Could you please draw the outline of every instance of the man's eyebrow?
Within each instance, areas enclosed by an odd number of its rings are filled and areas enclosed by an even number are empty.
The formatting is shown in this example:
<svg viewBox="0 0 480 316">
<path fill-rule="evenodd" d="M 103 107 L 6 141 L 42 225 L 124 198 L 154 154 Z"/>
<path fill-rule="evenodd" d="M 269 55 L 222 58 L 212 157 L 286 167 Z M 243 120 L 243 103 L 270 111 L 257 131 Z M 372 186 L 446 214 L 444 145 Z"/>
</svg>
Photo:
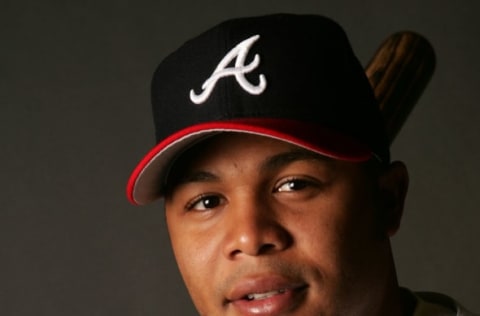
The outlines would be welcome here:
<svg viewBox="0 0 480 316">
<path fill-rule="evenodd" d="M 300 148 L 285 152 L 283 152 L 267 158 L 261 165 L 261 171 L 267 171 L 277 169 L 296 161 L 305 160 L 316 160 L 322 162 L 328 162 L 329 158 L 325 156 L 319 154 L 305 149 Z"/>
<path fill-rule="evenodd" d="M 205 171 L 193 171 L 191 172 L 187 172 L 182 174 L 182 176 L 178 178 L 175 182 L 176 185 L 182 185 L 187 183 L 198 182 L 203 182 L 214 181 L 218 180 L 218 176 L 217 176 L 212 173 Z"/>
<path fill-rule="evenodd" d="M 266 160 L 261 163 L 259 172 L 266 172 L 280 168 L 296 161 L 305 160 L 315 160 L 324 162 L 328 162 L 329 158 L 305 149 L 300 148 L 279 153 L 266 158 Z M 199 182 L 210 182 L 219 180 L 218 176 L 210 172 L 202 170 L 195 170 L 178 173 L 172 183 L 175 187 L 178 186 L 190 183 Z"/>
</svg>

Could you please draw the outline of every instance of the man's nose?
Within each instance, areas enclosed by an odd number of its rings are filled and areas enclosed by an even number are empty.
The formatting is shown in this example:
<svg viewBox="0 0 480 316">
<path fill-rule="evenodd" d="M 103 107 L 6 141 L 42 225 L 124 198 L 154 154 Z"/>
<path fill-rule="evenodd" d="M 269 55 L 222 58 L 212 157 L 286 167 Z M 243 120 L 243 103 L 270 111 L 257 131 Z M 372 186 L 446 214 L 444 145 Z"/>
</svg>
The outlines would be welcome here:
<svg viewBox="0 0 480 316">
<path fill-rule="evenodd" d="M 242 255 L 255 256 L 270 254 L 284 250 L 289 247 L 292 242 L 292 237 L 282 223 L 281 219 L 271 203 L 260 198 L 243 198 L 235 202 L 231 201 L 227 212 L 225 222 L 227 227 L 224 243 L 224 253 L 230 260 Z"/>
</svg>

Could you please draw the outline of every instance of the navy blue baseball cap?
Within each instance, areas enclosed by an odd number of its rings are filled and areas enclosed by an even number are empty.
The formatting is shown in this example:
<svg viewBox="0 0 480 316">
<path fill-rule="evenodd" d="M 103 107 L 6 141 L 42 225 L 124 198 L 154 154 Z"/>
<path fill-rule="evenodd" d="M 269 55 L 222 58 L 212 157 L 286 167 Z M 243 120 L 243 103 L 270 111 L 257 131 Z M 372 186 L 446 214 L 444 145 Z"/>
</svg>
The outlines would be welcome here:
<svg viewBox="0 0 480 316">
<path fill-rule="evenodd" d="M 223 132 L 251 133 L 282 140 L 335 159 L 356 162 L 361 162 L 373 159 L 386 163 L 390 161 L 389 148 L 382 116 L 363 68 L 354 54 L 344 31 L 337 23 L 325 17 L 313 15 L 276 14 L 267 16 L 242 18 L 225 21 L 187 42 L 161 62 L 154 74 L 152 85 L 152 101 L 157 143 L 138 164 L 128 181 L 127 196 L 133 204 L 143 205 L 162 197 L 166 176 L 173 161 L 188 147 L 206 137 Z"/>
</svg>

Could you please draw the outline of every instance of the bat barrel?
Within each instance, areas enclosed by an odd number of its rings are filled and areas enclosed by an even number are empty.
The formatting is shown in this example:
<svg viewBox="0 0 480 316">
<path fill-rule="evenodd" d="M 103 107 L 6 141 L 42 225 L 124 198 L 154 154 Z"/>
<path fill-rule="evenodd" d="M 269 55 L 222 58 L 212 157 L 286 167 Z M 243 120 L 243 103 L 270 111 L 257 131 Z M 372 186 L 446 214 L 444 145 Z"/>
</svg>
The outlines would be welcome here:
<svg viewBox="0 0 480 316">
<path fill-rule="evenodd" d="M 409 31 L 395 33 L 387 38 L 378 49 L 365 70 L 367 76 L 373 89 L 386 123 L 387 134 L 391 144 L 423 92 L 433 74 L 436 62 L 435 54 L 432 46 L 425 38 L 418 34 Z"/>
</svg>

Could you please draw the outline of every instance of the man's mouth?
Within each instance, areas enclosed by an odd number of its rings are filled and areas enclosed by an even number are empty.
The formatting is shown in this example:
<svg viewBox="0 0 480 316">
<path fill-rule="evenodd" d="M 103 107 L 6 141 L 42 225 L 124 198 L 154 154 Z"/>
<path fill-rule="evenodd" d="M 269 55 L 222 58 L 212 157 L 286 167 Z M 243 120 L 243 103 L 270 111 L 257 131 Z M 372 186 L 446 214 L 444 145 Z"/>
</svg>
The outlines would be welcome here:
<svg viewBox="0 0 480 316">
<path fill-rule="evenodd" d="M 277 315 L 283 312 L 297 308 L 304 300 L 306 296 L 308 285 L 302 282 L 288 280 L 281 277 L 274 277 L 256 278 L 243 280 L 236 286 L 230 294 L 230 298 L 226 301 L 227 305 L 236 310 L 242 315 Z"/>
<path fill-rule="evenodd" d="M 250 300 L 260 300 L 265 299 L 271 297 L 275 295 L 282 294 L 286 292 L 286 289 L 279 289 L 281 290 L 277 290 L 261 293 L 257 293 L 247 294 L 245 298 L 245 299 Z"/>
</svg>

